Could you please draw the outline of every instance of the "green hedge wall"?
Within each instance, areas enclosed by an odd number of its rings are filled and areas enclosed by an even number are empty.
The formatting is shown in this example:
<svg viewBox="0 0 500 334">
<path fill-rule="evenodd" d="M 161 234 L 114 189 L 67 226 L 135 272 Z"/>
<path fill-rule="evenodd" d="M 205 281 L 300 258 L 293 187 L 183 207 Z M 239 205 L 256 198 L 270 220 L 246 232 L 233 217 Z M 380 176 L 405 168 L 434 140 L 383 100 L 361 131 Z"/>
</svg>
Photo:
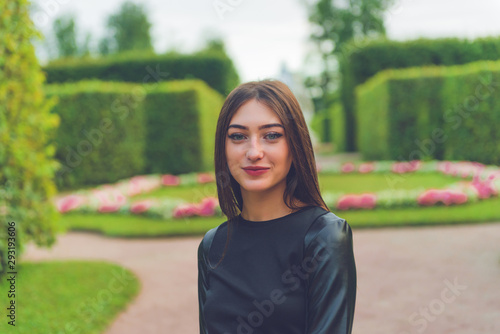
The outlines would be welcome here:
<svg viewBox="0 0 500 334">
<path fill-rule="evenodd" d="M 200 79 L 222 94 L 227 95 L 239 82 L 239 77 L 231 59 L 223 54 L 213 53 L 186 55 L 174 53 L 162 55 L 127 53 L 125 54 L 99 58 L 93 58 L 75 59 L 71 58 L 54 61 L 43 68 L 47 75 L 47 83 L 58 83 L 88 79 L 96 79 L 104 81 L 118 81 L 133 82 L 145 84 L 152 84 L 157 82 L 184 79 Z"/>
<path fill-rule="evenodd" d="M 330 120 L 328 116 L 328 110 L 324 109 L 314 113 L 311 123 L 311 127 L 313 131 L 317 134 L 319 140 L 323 143 L 331 142 L 332 141 L 330 133 L 331 129 L 330 124 Z"/>
<path fill-rule="evenodd" d="M 324 143 L 333 142 L 335 146 L 335 152 L 343 152 L 345 149 L 345 119 L 342 107 L 339 103 L 335 103 L 329 108 L 315 113 L 311 125 L 312 129 L 318 134 L 320 141 Z"/>
<path fill-rule="evenodd" d="M 330 108 L 331 120 L 330 125 L 333 132 L 332 138 L 335 145 L 335 152 L 344 152 L 346 147 L 345 134 L 346 129 L 345 120 L 345 116 L 342 105 L 340 103 L 336 103 Z"/>
<path fill-rule="evenodd" d="M 370 160 L 408 160 L 421 159 L 426 160 L 435 159 L 480 161 L 489 164 L 500 164 L 500 104 L 497 98 L 500 88 L 500 62 L 485 61 L 460 66 L 415 68 L 383 71 L 356 89 L 358 107 L 357 112 L 358 140 L 363 158 Z"/>
<path fill-rule="evenodd" d="M 145 173 L 169 173 L 176 174 L 213 169 L 214 136 L 217 117 L 223 102 L 223 97 L 200 80 L 162 82 L 157 84 L 142 85 L 127 83 L 92 81 L 51 85 L 46 86 L 47 95 L 57 97 L 59 102 L 54 112 L 60 115 L 61 121 L 55 144 L 58 148 L 56 156 L 63 166 L 57 174 L 57 183 L 60 189 L 74 189 L 82 186 L 102 184 Z"/>
<path fill-rule="evenodd" d="M 147 166 L 146 171 L 150 173 L 167 173 L 178 174 L 199 171 L 213 170 L 214 163 L 213 159 L 215 130 L 218 116 L 224 100 L 222 96 L 201 81 L 180 81 L 162 83 L 150 90 L 145 98 L 146 122 L 147 126 L 146 153 Z"/>
<path fill-rule="evenodd" d="M 57 174 L 57 183 L 60 189 L 111 182 L 141 173 L 144 169 L 144 142 L 145 130 L 143 104 L 144 94 L 137 90 L 137 85 L 115 82 L 81 81 L 80 82 L 46 86 L 47 95 L 57 97 L 58 103 L 54 111 L 60 116 L 61 122 L 56 140 L 57 151 L 56 156 L 62 165 Z"/>
<path fill-rule="evenodd" d="M 500 60 L 500 38 L 489 37 L 471 40 L 451 38 L 428 40 L 430 39 L 421 39 L 410 41 L 399 41 L 381 40 L 353 43 L 345 49 L 340 60 L 340 68 L 342 76 L 341 91 L 341 100 L 345 111 L 346 123 L 346 150 L 355 151 L 358 147 L 356 142 L 357 134 L 355 109 L 356 111 L 355 87 L 363 83 L 378 72 L 389 68 L 403 68 L 433 65 L 458 65 L 483 60 Z"/>
<path fill-rule="evenodd" d="M 27 242 L 32 241 L 39 246 L 50 246 L 55 242 L 58 214 L 51 202 L 51 198 L 57 191 L 53 179 L 57 167 L 57 162 L 54 158 L 55 147 L 50 143 L 55 134 L 59 121 L 58 116 L 49 113 L 55 101 L 47 99 L 43 91 L 44 76 L 38 63 L 32 41 L 39 37 L 29 16 L 29 2 L 22 0 L 10 0 L 2 3 L 0 13 L 0 277 L 7 271 L 17 271 L 20 258 Z M 4 290 L 1 297 L 7 297 L 8 291 Z"/>
</svg>

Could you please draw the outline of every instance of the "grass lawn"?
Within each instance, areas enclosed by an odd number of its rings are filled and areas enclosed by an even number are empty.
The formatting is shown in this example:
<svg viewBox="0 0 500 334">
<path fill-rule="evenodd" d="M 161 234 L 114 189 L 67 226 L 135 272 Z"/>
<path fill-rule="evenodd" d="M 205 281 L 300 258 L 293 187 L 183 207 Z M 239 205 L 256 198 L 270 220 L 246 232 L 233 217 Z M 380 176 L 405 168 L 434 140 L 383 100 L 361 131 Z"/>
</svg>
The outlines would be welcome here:
<svg viewBox="0 0 500 334">
<path fill-rule="evenodd" d="M 388 210 L 384 209 L 349 211 L 332 211 L 338 216 L 346 219 L 353 228 L 371 227 L 439 224 L 468 223 L 500 221 L 500 198 L 493 198 L 475 203 L 450 207 L 441 206 L 421 208 L 409 208 Z M 110 236 L 131 237 L 157 237 L 187 235 L 203 235 L 207 230 L 220 224 L 225 221 L 225 217 L 212 217 L 208 218 L 198 217 L 181 219 L 163 220 L 152 219 L 139 216 L 108 214 L 84 214 L 70 213 L 62 216 L 60 223 L 62 229 L 94 231 Z M 358 193 L 391 189 L 397 190 L 404 189 L 443 187 L 460 180 L 437 173 L 406 174 L 402 176 L 395 176 L 391 174 L 348 174 L 344 175 L 332 174 L 319 174 L 321 192 L 330 191 L 335 192 Z M 202 185 L 181 187 L 165 187 L 151 193 L 135 197 L 135 198 L 160 197 L 166 196 L 183 198 L 189 201 L 198 202 L 206 196 L 216 196 L 216 184 L 206 184 Z"/>
<path fill-rule="evenodd" d="M 53 333 L 58 334 L 71 333 L 102 334 L 115 318 L 138 293 L 140 285 L 136 277 L 129 271 L 117 265 L 106 262 L 92 261 L 49 261 L 47 262 L 23 262 L 17 266 L 16 289 L 15 303 L 16 307 L 16 327 L 8 326 L 5 307 L 0 328 L 0 333 L 14 333 L 39 334 Z M 3 279 L 0 283 L 0 289 L 5 296 L 2 300 L 6 300 L 9 289 L 7 280 Z M 2 308 L 8 305 L 4 302 Z"/>
</svg>

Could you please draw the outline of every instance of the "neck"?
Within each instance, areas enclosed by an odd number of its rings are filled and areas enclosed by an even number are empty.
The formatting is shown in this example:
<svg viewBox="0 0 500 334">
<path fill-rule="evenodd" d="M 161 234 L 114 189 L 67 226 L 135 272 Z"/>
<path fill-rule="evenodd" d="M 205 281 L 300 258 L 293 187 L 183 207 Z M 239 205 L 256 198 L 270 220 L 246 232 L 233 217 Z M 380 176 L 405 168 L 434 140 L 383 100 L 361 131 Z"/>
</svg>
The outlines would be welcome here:
<svg viewBox="0 0 500 334">
<path fill-rule="evenodd" d="M 275 219 L 289 214 L 293 212 L 285 203 L 283 199 L 284 190 L 284 186 L 273 188 L 275 189 L 270 189 L 264 192 L 249 192 L 242 189 L 243 207 L 241 214 L 245 220 L 256 221 L 265 221 Z"/>
</svg>

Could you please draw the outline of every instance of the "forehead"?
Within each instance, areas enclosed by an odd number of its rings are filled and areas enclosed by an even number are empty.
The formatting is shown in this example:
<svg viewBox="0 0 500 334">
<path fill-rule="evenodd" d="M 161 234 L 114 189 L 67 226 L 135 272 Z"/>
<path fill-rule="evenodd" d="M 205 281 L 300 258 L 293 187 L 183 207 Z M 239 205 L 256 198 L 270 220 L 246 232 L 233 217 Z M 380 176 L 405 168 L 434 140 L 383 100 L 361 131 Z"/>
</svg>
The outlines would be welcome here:
<svg viewBox="0 0 500 334">
<path fill-rule="evenodd" d="M 254 99 L 246 102 L 236 111 L 231 120 L 229 124 L 236 124 L 245 125 L 251 127 L 256 127 L 259 125 L 270 123 L 277 123 L 282 124 L 281 120 L 275 112 L 266 105 Z"/>
</svg>

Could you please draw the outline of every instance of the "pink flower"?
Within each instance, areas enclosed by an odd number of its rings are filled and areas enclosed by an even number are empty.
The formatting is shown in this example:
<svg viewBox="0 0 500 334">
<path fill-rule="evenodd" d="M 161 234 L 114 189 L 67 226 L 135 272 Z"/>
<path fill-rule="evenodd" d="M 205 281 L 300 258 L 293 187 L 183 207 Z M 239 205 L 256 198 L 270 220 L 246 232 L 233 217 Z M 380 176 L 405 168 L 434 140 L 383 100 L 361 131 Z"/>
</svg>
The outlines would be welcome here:
<svg viewBox="0 0 500 334">
<path fill-rule="evenodd" d="M 207 173 L 199 173 L 197 176 L 197 182 L 203 184 L 203 183 L 207 183 L 214 182 L 215 180 L 215 179 L 211 174 Z"/>
<path fill-rule="evenodd" d="M 434 205 L 438 200 L 439 202 L 440 195 L 440 191 L 437 189 L 429 189 L 418 196 L 417 201 L 419 205 Z"/>
<path fill-rule="evenodd" d="M 198 214 L 198 207 L 196 204 L 188 203 L 186 204 L 181 204 L 176 207 L 173 212 L 173 217 L 177 218 L 194 216 Z"/>
<path fill-rule="evenodd" d="M 495 176 L 496 175 L 490 175 L 487 180 L 483 181 L 481 181 L 478 175 L 475 175 L 473 180 L 472 185 L 478 194 L 478 197 L 482 199 L 489 198 L 489 197 L 498 195 L 497 189 L 494 186 L 492 182 L 494 180 Z"/>
<path fill-rule="evenodd" d="M 93 196 L 97 198 L 99 203 L 98 204 L 98 212 L 114 212 L 118 211 L 120 207 L 126 203 L 127 199 L 120 191 L 116 190 L 111 191 L 97 190 L 93 190 Z"/>
<path fill-rule="evenodd" d="M 337 209 L 342 210 L 347 210 L 354 207 L 357 200 L 357 196 L 355 195 L 345 195 L 340 198 L 339 199 L 337 203 Z"/>
<path fill-rule="evenodd" d="M 215 208 L 219 205 L 218 203 L 218 199 L 217 199 L 213 197 L 207 197 L 202 200 L 202 201 L 198 206 L 198 215 L 203 216 L 213 216 L 215 213 Z"/>
<path fill-rule="evenodd" d="M 145 200 L 137 201 L 131 205 L 130 210 L 132 213 L 137 214 L 142 213 L 146 211 L 152 207 L 153 201 L 147 199 Z"/>
<path fill-rule="evenodd" d="M 169 174 L 166 174 L 162 176 L 162 184 L 166 186 L 178 186 L 180 183 L 180 178 L 177 176 Z"/>
<path fill-rule="evenodd" d="M 120 204 L 116 203 L 106 203 L 101 205 L 100 205 L 98 209 L 99 212 L 115 212 L 119 210 L 121 206 Z"/>
<path fill-rule="evenodd" d="M 374 163 L 370 162 L 368 163 L 362 163 L 359 168 L 359 172 L 362 173 L 367 173 L 372 172 L 375 168 L 375 167 Z"/>
<path fill-rule="evenodd" d="M 133 178 L 128 182 L 127 189 L 127 195 L 130 196 L 134 196 L 139 194 L 142 192 L 140 184 L 140 180 L 136 179 L 137 178 Z"/>
<path fill-rule="evenodd" d="M 403 174 L 401 173 L 413 172 L 417 170 L 421 167 L 421 161 L 419 160 L 411 160 L 413 161 L 405 162 L 394 162 L 391 168 L 392 172 Z"/>
<path fill-rule="evenodd" d="M 84 197 L 76 195 L 68 195 L 57 200 L 56 205 L 57 208 L 60 213 L 63 213 L 76 209 L 82 205 L 85 201 Z"/>
<path fill-rule="evenodd" d="M 417 199 L 418 204 L 427 206 L 434 205 L 440 202 L 447 206 L 453 204 L 461 204 L 466 203 L 468 199 L 466 194 L 459 190 L 441 189 L 443 190 L 435 189 L 431 189 L 426 191 L 419 195 Z"/>
<path fill-rule="evenodd" d="M 353 163 L 352 162 L 348 162 L 344 164 L 343 164 L 341 168 L 341 171 L 344 173 L 349 173 L 354 171 L 355 169 L 355 167 Z"/>
<path fill-rule="evenodd" d="M 365 194 L 357 195 L 351 194 L 342 196 L 337 203 L 337 209 L 342 210 L 347 210 L 352 208 L 355 209 L 373 209 L 376 205 L 376 195 L 369 193 L 363 193 Z"/>
<path fill-rule="evenodd" d="M 360 195 L 358 198 L 358 208 L 371 209 L 372 209 L 375 207 L 376 203 L 376 197 L 374 194 L 368 193 L 367 193 Z"/>
<path fill-rule="evenodd" d="M 453 202 L 456 204 L 462 204 L 466 203 L 468 199 L 466 194 L 462 192 L 455 192 L 453 195 Z"/>
</svg>

